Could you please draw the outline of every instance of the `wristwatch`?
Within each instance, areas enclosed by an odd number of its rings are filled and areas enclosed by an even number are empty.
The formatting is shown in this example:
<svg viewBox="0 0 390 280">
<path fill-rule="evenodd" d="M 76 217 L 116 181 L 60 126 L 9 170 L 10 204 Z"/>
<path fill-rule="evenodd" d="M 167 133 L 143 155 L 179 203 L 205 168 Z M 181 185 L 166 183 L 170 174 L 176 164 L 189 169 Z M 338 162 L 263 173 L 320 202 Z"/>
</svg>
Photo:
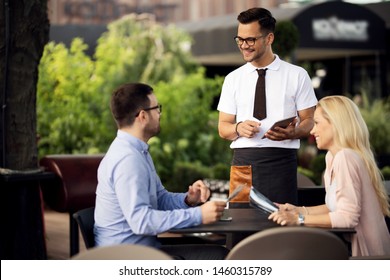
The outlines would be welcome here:
<svg viewBox="0 0 390 280">
<path fill-rule="evenodd" d="M 305 216 L 303 214 L 299 213 L 298 216 L 298 224 L 301 226 L 303 226 L 305 222 Z"/>
</svg>

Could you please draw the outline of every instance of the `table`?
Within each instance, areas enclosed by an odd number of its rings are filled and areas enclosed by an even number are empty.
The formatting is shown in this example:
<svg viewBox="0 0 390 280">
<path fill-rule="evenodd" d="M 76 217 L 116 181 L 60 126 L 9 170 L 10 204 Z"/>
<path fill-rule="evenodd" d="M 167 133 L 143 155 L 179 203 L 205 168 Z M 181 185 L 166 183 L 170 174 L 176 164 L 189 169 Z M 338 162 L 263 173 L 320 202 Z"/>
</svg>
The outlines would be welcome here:
<svg viewBox="0 0 390 280">
<path fill-rule="evenodd" d="M 205 233 L 226 234 L 227 237 L 226 246 L 230 249 L 240 241 L 251 234 L 270 228 L 281 226 L 268 219 L 269 214 L 266 214 L 259 210 L 254 208 L 238 208 L 236 209 L 226 209 L 232 218 L 232 221 L 219 221 L 215 223 L 206 225 L 202 224 L 198 226 L 178 229 L 172 229 L 168 232 L 173 233 L 184 234 Z M 355 233 L 355 230 L 351 228 L 325 228 L 323 229 L 329 231 L 338 235 L 348 233 Z"/>
</svg>

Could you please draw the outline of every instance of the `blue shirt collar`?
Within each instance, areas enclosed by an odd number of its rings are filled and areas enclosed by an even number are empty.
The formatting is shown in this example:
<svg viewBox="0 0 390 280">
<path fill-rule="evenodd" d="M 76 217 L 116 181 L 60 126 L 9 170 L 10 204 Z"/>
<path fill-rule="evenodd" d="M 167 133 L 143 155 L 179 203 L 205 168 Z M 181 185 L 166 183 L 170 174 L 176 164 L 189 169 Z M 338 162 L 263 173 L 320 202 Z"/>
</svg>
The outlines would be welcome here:
<svg viewBox="0 0 390 280">
<path fill-rule="evenodd" d="M 117 138 L 127 142 L 128 143 L 134 147 L 139 151 L 143 153 L 147 153 L 149 149 L 149 145 L 143 141 L 136 137 L 135 137 L 129 133 L 126 132 L 122 130 L 118 130 L 117 133 Z"/>
</svg>

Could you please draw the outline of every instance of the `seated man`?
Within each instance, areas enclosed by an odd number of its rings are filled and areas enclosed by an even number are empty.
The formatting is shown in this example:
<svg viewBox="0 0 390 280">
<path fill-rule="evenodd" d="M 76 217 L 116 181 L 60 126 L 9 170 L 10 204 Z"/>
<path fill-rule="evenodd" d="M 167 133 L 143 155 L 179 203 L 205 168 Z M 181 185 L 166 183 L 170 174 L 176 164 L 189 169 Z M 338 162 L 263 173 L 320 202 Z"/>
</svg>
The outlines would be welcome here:
<svg viewBox="0 0 390 280">
<path fill-rule="evenodd" d="M 111 99 L 111 110 L 118 127 L 117 135 L 99 166 L 98 171 L 98 184 L 96 194 L 95 223 L 94 230 L 96 246 L 105 246 L 125 243 L 138 244 L 156 247 L 179 259 L 224 259 L 228 252 L 226 248 L 216 245 L 161 245 L 156 235 L 165 232 L 172 228 L 182 228 L 215 222 L 220 218 L 226 205 L 223 201 L 207 201 L 210 195 L 210 190 L 200 180 L 191 185 L 187 193 L 172 193 L 167 191 L 162 184 L 157 174 L 151 157 L 148 151 L 148 140 L 159 133 L 160 127 L 161 105 L 159 105 L 151 87 L 145 84 L 136 83 L 123 85 L 113 92 Z"/>
</svg>

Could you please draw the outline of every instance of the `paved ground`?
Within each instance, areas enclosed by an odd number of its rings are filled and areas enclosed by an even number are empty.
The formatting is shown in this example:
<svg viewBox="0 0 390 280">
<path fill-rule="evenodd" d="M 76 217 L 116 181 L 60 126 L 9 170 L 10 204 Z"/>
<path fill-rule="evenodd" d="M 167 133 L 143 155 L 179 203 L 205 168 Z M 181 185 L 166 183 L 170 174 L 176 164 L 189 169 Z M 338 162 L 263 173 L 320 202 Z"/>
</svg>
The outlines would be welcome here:
<svg viewBox="0 0 390 280">
<path fill-rule="evenodd" d="M 69 259 L 70 255 L 69 242 L 69 215 L 66 213 L 61 213 L 46 209 L 44 215 L 45 224 L 46 238 L 47 253 L 48 259 L 56 260 L 65 259 Z M 85 246 L 80 233 L 80 251 L 86 250 Z"/>
</svg>

